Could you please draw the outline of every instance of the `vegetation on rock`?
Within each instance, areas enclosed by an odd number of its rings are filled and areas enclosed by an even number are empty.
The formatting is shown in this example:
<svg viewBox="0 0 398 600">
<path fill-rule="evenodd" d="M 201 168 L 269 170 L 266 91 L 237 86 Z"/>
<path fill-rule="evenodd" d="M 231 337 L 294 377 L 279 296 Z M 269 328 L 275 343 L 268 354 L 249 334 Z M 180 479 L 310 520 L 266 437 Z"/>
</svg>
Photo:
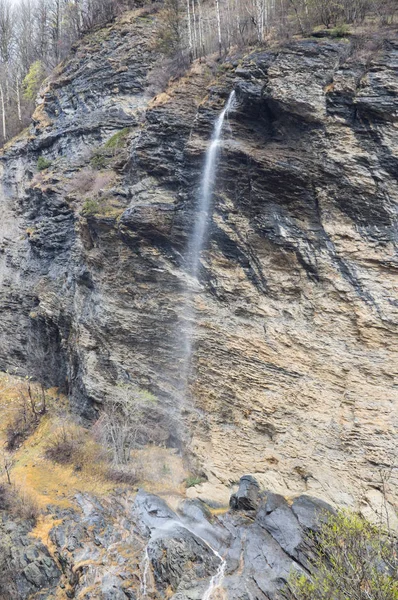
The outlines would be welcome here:
<svg viewBox="0 0 398 600">
<path fill-rule="evenodd" d="M 37 169 L 40 171 L 42 171 L 50 167 L 52 163 L 51 162 L 51 161 L 41 156 L 38 158 L 37 165 Z"/>
<path fill-rule="evenodd" d="M 296 573 L 292 575 L 289 584 L 292 597 L 299 600 L 398 600 L 398 552 L 397 539 L 385 525 L 376 525 L 372 524 L 359 515 L 348 511 L 341 511 L 334 515 L 329 515 L 319 532 L 312 534 L 309 545 L 314 548 L 313 572 L 311 576 Z"/>
</svg>

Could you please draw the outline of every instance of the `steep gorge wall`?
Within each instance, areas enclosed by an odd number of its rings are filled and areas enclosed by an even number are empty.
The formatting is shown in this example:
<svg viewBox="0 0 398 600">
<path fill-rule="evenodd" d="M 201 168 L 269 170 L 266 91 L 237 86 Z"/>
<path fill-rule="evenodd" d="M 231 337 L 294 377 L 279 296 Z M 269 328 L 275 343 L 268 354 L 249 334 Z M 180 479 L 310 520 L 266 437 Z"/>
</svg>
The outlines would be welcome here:
<svg viewBox="0 0 398 600">
<path fill-rule="evenodd" d="M 376 508 L 380 500 L 380 468 L 388 471 L 392 502 L 398 484 L 395 469 L 397 384 L 396 204 L 398 199 L 398 40 L 392 37 L 367 65 L 358 56 L 350 60 L 346 42 L 303 40 L 275 50 L 234 55 L 221 63 L 210 61 L 194 65 L 185 77 L 154 98 L 149 85 L 159 61 L 154 45 L 157 18 L 137 11 L 83 41 L 44 92 L 29 134 L 13 144 L 3 156 L 0 238 L 0 368 L 24 368 L 32 339 L 38 341 L 37 356 L 45 356 L 50 383 L 66 382 L 76 409 L 87 415 L 121 385 L 135 384 L 156 394 L 173 418 L 181 418 L 190 434 L 190 449 L 210 479 L 200 493 L 219 497 L 244 472 L 253 472 L 263 485 L 286 494 L 308 492 L 337 503 L 352 504 L 359 499 Z M 203 256 L 200 290 L 194 295 L 197 323 L 190 403 L 181 407 L 178 389 L 182 359 L 181 329 L 187 326 L 181 311 L 187 279 L 183 256 L 192 226 L 203 158 L 214 120 L 234 87 L 238 103 L 225 129 L 208 248 Z M 89 167 L 91 152 L 127 126 L 130 133 L 105 166 L 103 188 L 86 193 L 79 172 Z M 51 161 L 51 167 L 40 176 L 35 172 L 39 154 Z M 165 429 L 154 432 L 156 441 L 176 442 Z M 99 210 L 83 211 L 92 195 Z"/>
</svg>

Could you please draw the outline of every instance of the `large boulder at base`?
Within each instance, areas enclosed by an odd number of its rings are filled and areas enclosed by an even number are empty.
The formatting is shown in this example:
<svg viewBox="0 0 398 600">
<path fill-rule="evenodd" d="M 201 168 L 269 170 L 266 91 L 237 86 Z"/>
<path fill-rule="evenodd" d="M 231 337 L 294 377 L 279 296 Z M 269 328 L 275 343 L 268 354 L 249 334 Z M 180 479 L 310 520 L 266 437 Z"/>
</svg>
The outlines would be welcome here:
<svg viewBox="0 0 398 600">
<path fill-rule="evenodd" d="M 237 492 L 230 497 L 230 507 L 234 510 L 257 510 L 259 499 L 259 485 L 256 479 L 250 475 L 246 475 L 241 477 L 239 484 L 239 488 Z"/>
</svg>

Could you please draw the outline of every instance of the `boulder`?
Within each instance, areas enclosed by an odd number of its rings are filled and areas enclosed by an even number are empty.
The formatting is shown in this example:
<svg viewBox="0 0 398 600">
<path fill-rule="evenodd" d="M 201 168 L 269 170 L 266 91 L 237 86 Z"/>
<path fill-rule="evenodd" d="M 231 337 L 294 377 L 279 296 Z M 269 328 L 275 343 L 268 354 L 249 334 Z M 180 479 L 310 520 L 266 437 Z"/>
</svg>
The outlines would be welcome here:
<svg viewBox="0 0 398 600">
<path fill-rule="evenodd" d="M 327 519 L 328 514 L 335 514 L 335 511 L 332 506 L 322 500 L 308 496 L 302 495 L 294 500 L 292 506 L 292 510 L 301 525 L 304 529 L 316 531 L 319 530 L 320 525 Z"/>
<path fill-rule="evenodd" d="M 259 485 L 256 479 L 250 475 L 246 475 L 240 478 L 239 487 L 237 492 L 230 497 L 230 507 L 234 510 L 257 510 L 259 499 Z"/>
</svg>

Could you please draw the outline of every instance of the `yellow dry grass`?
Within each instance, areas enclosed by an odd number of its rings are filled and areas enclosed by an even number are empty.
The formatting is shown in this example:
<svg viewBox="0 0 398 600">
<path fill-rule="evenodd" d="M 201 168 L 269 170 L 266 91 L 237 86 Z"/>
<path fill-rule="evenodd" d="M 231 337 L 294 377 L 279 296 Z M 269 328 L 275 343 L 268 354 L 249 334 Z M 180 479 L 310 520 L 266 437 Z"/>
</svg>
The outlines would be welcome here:
<svg viewBox="0 0 398 600">
<path fill-rule="evenodd" d="M 44 106 L 44 104 L 40 104 L 34 111 L 32 119 L 37 122 L 37 126 L 39 129 L 43 129 L 48 127 L 52 125 L 52 121 L 46 112 Z"/>
<path fill-rule="evenodd" d="M 58 393 L 56 389 L 46 391 L 48 411 L 41 419 L 36 429 L 13 455 L 12 481 L 44 511 L 50 504 L 65 508 L 74 506 L 74 496 L 78 493 L 89 493 L 102 498 L 111 493 L 116 485 L 107 478 L 109 464 L 103 450 L 94 439 L 90 431 L 75 423 L 68 415 L 68 403 L 66 398 Z M 133 452 L 132 463 L 137 469 L 139 476 L 139 485 L 151 492 L 170 498 L 180 498 L 185 496 L 185 479 L 189 475 L 180 456 L 175 449 L 150 446 Z M 2 418 L 0 424 L 0 444 L 4 444 L 6 437 L 6 427 L 20 405 L 20 398 L 27 380 L 0 373 L 0 407 Z M 46 458 L 45 451 L 50 442 L 65 431 L 79 443 L 75 463 L 80 467 L 78 471 L 73 464 L 59 464 Z M 130 487 L 118 484 L 117 487 Z M 5 473 L 1 475 L 5 481 Z"/>
<path fill-rule="evenodd" d="M 57 412 L 60 407 L 67 408 L 67 398 L 57 395 L 56 390 L 47 390 L 48 412 L 41 420 L 37 428 L 13 455 L 14 464 L 11 475 L 12 481 L 38 504 L 39 508 L 44 509 L 51 504 L 63 507 L 68 507 L 72 505 L 74 495 L 78 492 L 86 492 L 101 496 L 110 492 L 112 488 L 112 484 L 106 480 L 103 460 L 98 457 L 98 447 L 84 428 L 73 424 L 75 435 L 86 438 L 82 447 L 83 459 L 86 464 L 82 464 L 82 470 L 77 473 L 72 465 L 61 465 L 45 459 L 45 449 L 51 440 L 63 426 L 60 422 Z M 24 380 L 2 374 L 0 378 L 0 408 L 2 417 L 0 425 L 0 444 L 5 442 L 5 431 L 8 423 L 18 408 L 21 391 L 21 386 L 25 385 Z"/>
<path fill-rule="evenodd" d="M 42 509 L 51 504 L 65 507 L 72 506 L 73 498 L 77 492 L 86 492 L 101 495 L 111 492 L 112 486 L 105 478 L 100 468 L 96 469 L 96 462 L 83 465 L 81 471 L 75 472 L 73 465 L 61 465 L 48 460 L 44 456 L 45 449 L 52 436 L 56 434 L 57 426 L 54 427 L 54 418 L 46 415 L 41 421 L 37 429 L 15 454 L 16 463 L 12 471 L 12 478 L 20 486 L 27 490 Z"/>
<path fill-rule="evenodd" d="M 181 457 L 175 449 L 155 446 L 147 446 L 145 448 L 133 451 L 132 458 L 133 462 L 138 465 L 140 480 L 140 484 L 149 492 L 165 496 L 171 495 L 186 496 L 185 480 L 189 474 L 184 465 Z"/>
</svg>

